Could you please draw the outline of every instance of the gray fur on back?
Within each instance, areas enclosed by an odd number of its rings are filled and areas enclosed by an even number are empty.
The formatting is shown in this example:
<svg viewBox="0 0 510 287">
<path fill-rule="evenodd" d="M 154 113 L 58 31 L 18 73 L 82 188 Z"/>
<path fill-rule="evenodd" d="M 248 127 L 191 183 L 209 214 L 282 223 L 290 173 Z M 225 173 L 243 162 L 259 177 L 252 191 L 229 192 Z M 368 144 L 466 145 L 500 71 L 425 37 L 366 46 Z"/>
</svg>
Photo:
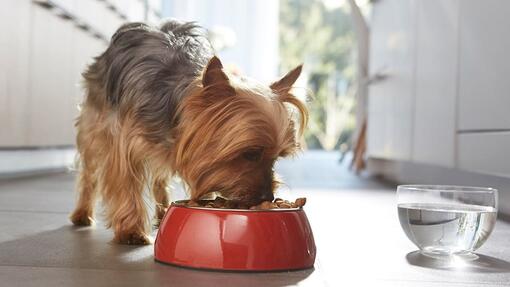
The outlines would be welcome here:
<svg viewBox="0 0 510 287">
<path fill-rule="evenodd" d="M 176 112 L 177 105 L 185 95 L 188 86 L 201 72 L 213 54 L 212 48 L 205 35 L 205 30 L 192 22 L 184 23 L 172 20 L 165 23 L 158 28 L 151 27 L 143 23 L 129 23 L 120 27 L 112 37 L 110 45 L 104 53 L 97 57 L 94 63 L 90 65 L 83 75 L 87 83 L 89 94 L 87 100 L 93 106 L 100 108 L 104 104 L 109 105 L 112 110 L 116 111 L 121 119 L 129 113 L 134 115 L 135 119 L 143 124 L 147 133 L 145 135 L 150 141 L 160 142 L 166 138 L 178 119 Z M 99 86 L 100 93 L 93 93 L 90 85 Z"/>
</svg>

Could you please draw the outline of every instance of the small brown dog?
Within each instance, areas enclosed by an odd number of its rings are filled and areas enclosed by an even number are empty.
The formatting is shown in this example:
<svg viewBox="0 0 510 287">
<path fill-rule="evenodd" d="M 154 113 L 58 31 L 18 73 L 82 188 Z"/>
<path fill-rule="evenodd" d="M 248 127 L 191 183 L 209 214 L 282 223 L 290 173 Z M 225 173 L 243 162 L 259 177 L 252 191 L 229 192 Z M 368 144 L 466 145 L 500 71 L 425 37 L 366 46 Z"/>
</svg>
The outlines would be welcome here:
<svg viewBox="0 0 510 287">
<path fill-rule="evenodd" d="M 148 186 L 156 202 L 156 217 L 161 219 L 169 203 L 166 187 L 169 176 L 179 175 L 188 186 L 193 200 L 211 192 L 220 193 L 223 197 L 250 205 L 271 199 L 278 182 L 274 179 L 273 166 L 277 158 L 293 154 L 298 150 L 295 125 L 290 108 L 294 107 L 299 113 L 300 135 L 307 120 L 306 107 L 289 91 L 301 72 L 301 65 L 267 88 L 242 78 L 229 75 L 223 70 L 220 60 L 214 56 L 201 28 L 192 23 L 169 21 L 158 29 L 139 23 L 126 24 L 115 33 L 107 50 L 92 63 L 84 73 L 86 96 L 77 124 L 77 145 L 80 157 L 79 200 L 70 220 L 77 225 L 92 225 L 95 200 L 100 194 L 105 205 L 107 225 L 115 231 L 114 241 L 126 244 L 149 244 L 150 218 L 147 213 L 143 195 L 144 189 Z"/>
</svg>

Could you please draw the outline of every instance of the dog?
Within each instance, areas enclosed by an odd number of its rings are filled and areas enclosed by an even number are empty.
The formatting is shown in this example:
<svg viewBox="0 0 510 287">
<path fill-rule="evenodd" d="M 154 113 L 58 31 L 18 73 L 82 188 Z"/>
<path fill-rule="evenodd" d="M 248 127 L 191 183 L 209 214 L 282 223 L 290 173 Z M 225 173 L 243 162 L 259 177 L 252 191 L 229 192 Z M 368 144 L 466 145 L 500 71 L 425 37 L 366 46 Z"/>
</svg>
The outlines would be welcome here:
<svg viewBox="0 0 510 287">
<path fill-rule="evenodd" d="M 91 63 L 83 73 L 85 96 L 76 124 L 79 163 L 78 200 L 70 219 L 77 226 L 94 224 L 94 203 L 100 196 L 104 204 L 106 225 L 114 231 L 114 242 L 122 244 L 150 244 L 150 220 L 144 198 L 144 190 L 148 187 L 156 203 L 156 219 L 162 218 L 169 204 L 166 188 L 168 180 L 174 175 L 179 176 L 187 185 L 191 199 L 196 200 L 214 191 L 227 199 L 250 205 L 273 199 L 273 192 L 278 184 L 273 171 L 273 165 L 278 158 L 293 155 L 300 149 L 298 138 L 302 135 L 308 116 L 306 106 L 291 93 L 291 88 L 301 73 L 301 65 L 294 69 L 268 87 L 242 77 L 230 75 L 223 67 L 207 39 L 205 30 L 193 22 L 168 21 L 158 28 L 141 23 L 129 23 L 120 27 L 112 37 L 108 48 Z"/>
</svg>

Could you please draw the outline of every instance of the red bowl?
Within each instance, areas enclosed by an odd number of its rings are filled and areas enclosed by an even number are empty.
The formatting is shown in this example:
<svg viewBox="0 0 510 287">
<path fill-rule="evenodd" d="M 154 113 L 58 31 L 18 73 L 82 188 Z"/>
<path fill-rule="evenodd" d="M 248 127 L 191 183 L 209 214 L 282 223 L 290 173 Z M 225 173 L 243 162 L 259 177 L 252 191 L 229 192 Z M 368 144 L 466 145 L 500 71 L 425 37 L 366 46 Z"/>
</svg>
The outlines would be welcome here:
<svg viewBox="0 0 510 287">
<path fill-rule="evenodd" d="M 316 255 L 316 248 L 311 228 L 306 215 L 303 209 L 248 210 L 189 207 L 173 203 L 168 210 L 161 223 L 155 243 L 155 260 L 161 262 L 186 267 L 205 269 L 240 271 L 278 271 L 303 269 L 313 267 Z"/>
</svg>

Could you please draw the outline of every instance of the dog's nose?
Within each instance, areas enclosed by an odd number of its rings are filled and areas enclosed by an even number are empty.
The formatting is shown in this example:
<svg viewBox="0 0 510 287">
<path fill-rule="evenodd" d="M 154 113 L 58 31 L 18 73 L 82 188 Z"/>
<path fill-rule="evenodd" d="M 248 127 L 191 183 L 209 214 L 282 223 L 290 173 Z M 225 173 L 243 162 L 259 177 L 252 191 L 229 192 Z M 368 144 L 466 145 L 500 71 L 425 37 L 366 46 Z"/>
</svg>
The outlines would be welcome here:
<svg viewBox="0 0 510 287">
<path fill-rule="evenodd" d="M 263 195 L 262 193 L 261 199 L 264 201 L 272 201 L 274 200 L 274 196 L 273 193 L 264 193 Z"/>
</svg>

